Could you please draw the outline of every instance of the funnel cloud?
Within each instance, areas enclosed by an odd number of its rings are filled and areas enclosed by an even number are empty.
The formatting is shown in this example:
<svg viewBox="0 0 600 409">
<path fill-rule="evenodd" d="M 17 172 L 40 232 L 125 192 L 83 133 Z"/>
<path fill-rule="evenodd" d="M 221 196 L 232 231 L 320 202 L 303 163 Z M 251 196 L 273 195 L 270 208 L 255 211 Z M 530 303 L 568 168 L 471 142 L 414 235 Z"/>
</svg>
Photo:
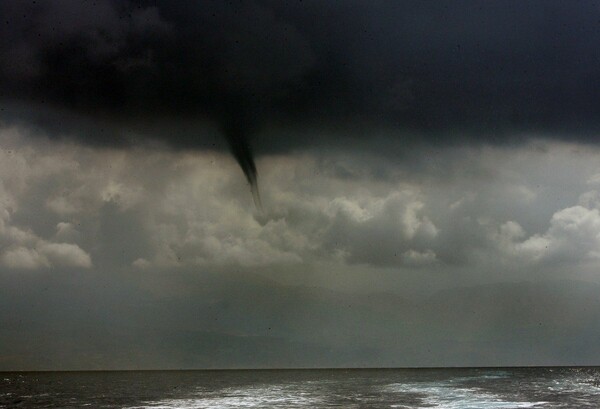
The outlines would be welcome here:
<svg viewBox="0 0 600 409">
<path fill-rule="evenodd" d="M 251 121 L 246 119 L 244 113 L 240 112 L 234 112 L 228 116 L 228 120 L 221 120 L 221 128 L 228 144 L 231 153 L 241 168 L 250 186 L 255 206 L 258 210 L 262 210 L 262 206 L 258 184 L 258 174 L 248 135 L 252 130 Z"/>
</svg>

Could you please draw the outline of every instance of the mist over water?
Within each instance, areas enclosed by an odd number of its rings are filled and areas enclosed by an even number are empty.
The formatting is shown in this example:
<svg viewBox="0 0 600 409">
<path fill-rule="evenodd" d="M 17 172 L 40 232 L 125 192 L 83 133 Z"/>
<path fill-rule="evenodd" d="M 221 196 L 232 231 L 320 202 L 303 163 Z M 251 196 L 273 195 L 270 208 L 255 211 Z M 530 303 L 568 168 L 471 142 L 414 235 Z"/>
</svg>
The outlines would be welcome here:
<svg viewBox="0 0 600 409">
<path fill-rule="evenodd" d="M 334 407 L 355 408 L 506 408 L 595 408 L 600 400 L 600 370 L 596 368 L 506 368 L 502 369 L 428 369 L 286 370 L 105 372 L 56 372 L 2 373 L 0 408 L 45 408 L 80 407 L 140 409 L 145 408 L 320 408 Z"/>
</svg>

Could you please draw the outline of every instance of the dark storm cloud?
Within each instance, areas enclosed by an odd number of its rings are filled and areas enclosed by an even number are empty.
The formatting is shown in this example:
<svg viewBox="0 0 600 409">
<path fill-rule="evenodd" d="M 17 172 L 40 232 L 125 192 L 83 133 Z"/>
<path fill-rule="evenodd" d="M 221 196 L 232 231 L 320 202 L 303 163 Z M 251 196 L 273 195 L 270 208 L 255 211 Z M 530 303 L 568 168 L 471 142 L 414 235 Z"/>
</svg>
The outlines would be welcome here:
<svg viewBox="0 0 600 409">
<path fill-rule="evenodd" d="M 150 1 L 128 2 L 70 0 L 58 2 L 3 1 L 0 7 L 3 23 L 0 29 L 0 88 L 4 121 L 21 121 L 57 133 L 73 133 L 85 142 L 106 145 L 129 143 L 145 135 L 179 147 L 205 148 L 215 144 L 210 128 L 222 134 L 251 184 L 257 183 L 253 153 L 280 152 L 316 145 L 348 146 L 367 138 L 373 130 L 388 130 L 390 143 L 398 150 L 411 138 L 431 143 L 514 142 L 525 132 L 594 142 L 600 116 L 600 50 L 600 8 L 596 2 L 571 1 L 421 2 L 223 1 L 187 2 Z M 327 130 L 319 140 L 306 134 L 319 129 Z"/>
</svg>

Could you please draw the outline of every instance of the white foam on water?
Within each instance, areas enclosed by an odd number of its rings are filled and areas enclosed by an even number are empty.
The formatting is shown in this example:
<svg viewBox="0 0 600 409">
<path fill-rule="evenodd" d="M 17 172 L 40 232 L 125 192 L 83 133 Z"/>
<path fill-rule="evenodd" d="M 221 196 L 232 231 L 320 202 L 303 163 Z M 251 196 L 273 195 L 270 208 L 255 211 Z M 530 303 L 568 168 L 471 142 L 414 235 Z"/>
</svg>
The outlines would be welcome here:
<svg viewBox="0 0 600 409">
<path fill-rule="evenodd" d="M 222 390 L 216 394 L 196 398 L 163 400 L 154 402 L 149 402 L 145 405 L 141 406 L 130 407 L 129 409 L 177 409 L 181 408 L 192 409 L 233 408 L 262 408 L 266 407 L 285 408 L 291 408 L 312 407 L 321 401 L 307 393 L 298 391 L 297 388 L 283 387 L 279 385 L 266 387 L 251 387 L 240 389 L 233 389 L 231 388 Z"/>
<path fill-rule="evenodd" d="M 501 379 L 510 378 L 510 373 L 503 371 L 498 372 L 490 373 L 469 376 L 457 377 L 450 379 L 445 382 L 451 382 L 455 383 L 474 380 L 486 380 Z"/>
<path fill-rule="evenodd" d="M 408 393 L 422 395 L 422 408 L 466 409 L 503 409 L 526 408 L 535 408 L 548 402 L 528 402 L 510 401 L 504 400 L 497 395 L 482 390 L 478 388 L 471 388 L 457 387 L 450 382 L 417 382 L 413 383 L 399 383 L 387 385 L 385 388 L 387 392 Z"/>
<path fill-rule="evenodd" d="M 318 387 L 329 381 L 323 380 L 270 385 L 250 385 L 243 387 L 236 386 L 217 390 L 197 389 L 191 396 L 148 401 L 138 406 L 133 406 L 128 409 L 174 409 L 185 408 L 189 409 L 238 408 L 309 408 L 335 406 L 347 408 L 368 406 L 368 401 L 373 403 L 372 397 L 354 396 L 349 390 L 350 395 L 337 394 L 334 388 L 323 389 Z M 382 397 L 389 407 L 400 409 L 412 408 L 475 409 L 510 409 L 547 407 L 550 403 L 545 401 L 525 400 L 527 398 L 516 396 L 508 396 L 475 386 L 465 385 L 465 381 L 477 379 L 492 379 L 507 378 L 508 374 L 500 373 L 492 374 L 486 373 L 478 376 L 460 377 L 437 381 L 393 383 L 376 387 L 383 393 Z M 596 396 L 600 397 L 600 388 L 593 384 L 595 377 L 578 373 L 576 377 L 566 376 L 548 380 L 541 378 L 528 385 L 540 391 L 547 390 L 559 395 L 581 394 L 581 397 L 570 397 L 572 403 L 581 399 L 581 406 L 586 406 Z M 343 404 L 339 403 L 336 398 L 342 398 Z M 406 402 L 405 398 L 410 398 L 411 404 Z"/>
<path fill-rule="evenodd" d="M 560 393 L 578 393 L 594 395 L 600 395 L 600 381 L 598 378 L 589 376 L 579 376 L 581 377 L 558 379 L 552 380 L 547 387 L 548 390 Z"/>
</svg>

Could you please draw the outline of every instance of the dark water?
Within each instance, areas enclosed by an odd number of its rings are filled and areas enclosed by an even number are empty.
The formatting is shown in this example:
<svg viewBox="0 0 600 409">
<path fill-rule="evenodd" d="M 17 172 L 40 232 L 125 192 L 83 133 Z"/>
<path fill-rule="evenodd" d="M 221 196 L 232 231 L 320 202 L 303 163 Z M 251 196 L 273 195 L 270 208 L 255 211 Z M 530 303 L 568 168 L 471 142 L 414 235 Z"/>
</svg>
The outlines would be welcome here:
<svg viewBox="0 0 600 409">
<path fill-rule="evenodd" d="M 507 369 L 434 369 L 328 370 L 198 371 L 84 372 L 16 373 L 0 373 L 0 407 L 7 408 L 287 408 L 482 408 L 600 408 L 600 368 L 513 368 Z"/>
</svg>

